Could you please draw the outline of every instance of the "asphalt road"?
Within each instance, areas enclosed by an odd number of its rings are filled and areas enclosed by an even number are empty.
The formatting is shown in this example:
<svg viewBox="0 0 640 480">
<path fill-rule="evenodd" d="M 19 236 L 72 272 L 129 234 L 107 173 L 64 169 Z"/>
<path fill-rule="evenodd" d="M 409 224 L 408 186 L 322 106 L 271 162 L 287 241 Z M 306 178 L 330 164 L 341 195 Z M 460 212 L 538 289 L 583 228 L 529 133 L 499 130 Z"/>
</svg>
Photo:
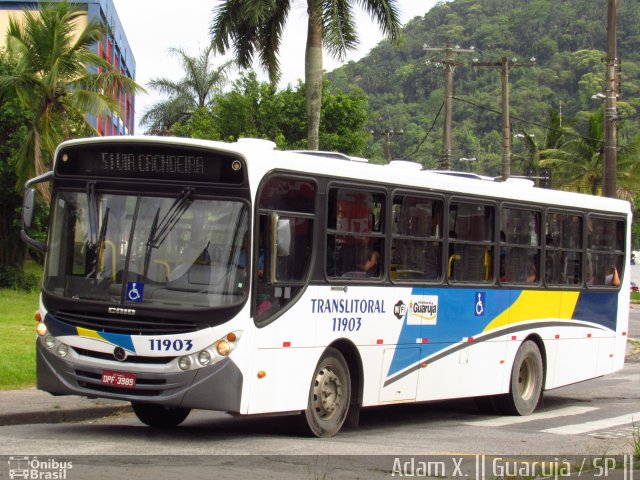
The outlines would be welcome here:
<svg viewBox="0 0 640 480">
<path fill-rule="evenodd" d="M 432 477 L 495 478 L 496 459 L 508 458 L 517 461 L 537 459 L 573 459 L 571 464 L 590 464 L 593 477 L 597 466 L 612 465 L 611 455 L 626 454 L 625 463 L 640 441 L 640 354 L 631 357 L 623 370 L 609 376 L 546 392 L 543 405 L 530 417 L 497 417 L 480 412 L 473 401 L 465 400 L 375 408 L 362 411 L 359 429 L 346 429 L 334 438 L 318 439 L 298 436 L 292 417 L 234 418 L 221 413 L 194 411 L 182 426 L 174 430 L 152 429 L 144 426 L 131 414 L 84 422 L 0 427 L 0 462 L 0 478 L 8 478 L 11 468 L 34 459 L 41 472 L 52 473 L 50 466 L 59 467 L 60 476 L 46 478 L 135 478 L 172 479 L 185 476 L 221 479 L 254 476 L 261 478 L 390 478 L 411 472 L 411 468 L 422 465 Z M 631 312 L 630 338 L 640 338 L 640 308 Z M 618 469 L 618 476 L 598 475 L 631 480 L 627 471 Z"/>
</svg>

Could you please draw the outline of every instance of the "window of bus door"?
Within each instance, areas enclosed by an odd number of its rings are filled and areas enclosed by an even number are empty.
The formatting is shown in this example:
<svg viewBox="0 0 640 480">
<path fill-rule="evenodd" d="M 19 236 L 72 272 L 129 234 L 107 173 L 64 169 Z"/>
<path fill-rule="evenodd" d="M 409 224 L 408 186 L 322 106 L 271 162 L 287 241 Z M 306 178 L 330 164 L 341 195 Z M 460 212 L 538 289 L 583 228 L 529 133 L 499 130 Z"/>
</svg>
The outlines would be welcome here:
<svg viewBox="0 0 640 480">
<path fill-rule="evenodd" d="M 501 283 L 509 283 L 525 285 L 534 285 L 539 284 L 541 249 L 540 235 L 541 231 L 541 212 L 528 209 L 503 207 L 500 212 L 500 249 L 499 278 Z"/>
<path fill-rule="evenodd" d="M 316 185 L 313 181 L 285 176 L 272 176 L 265 182 L 260 190 L 254 254 L 254 308 L 255 320 L 258 325 L 265 325 L 283 311 L 303 290 L 308 276 L 313 255 L 314 221 Z"/>
<path fill-rule="evenodd" d="M 484 205 L 474 202 L 452 201 L 449 207 L 449 247 L 447 267 L 447 274 L 450 281 L 457 282 L 470 282 L 479 283 L 492 282 L 494 277 L 493 259 L 494 255 L 493 249 L 495 216 L 495 208 L 490 205 Z"/>
<path fill-rule="evenodd" d="M 587 255 L 586 280 L 588 287 L 611 287 L 616 288 L 620 286 L 624 267 L 625 237 L 625 220 L 589 216 L 587 220 Z"/>
<path fill-rule="evenodd" d="M 327 221 L 327 277 L 350 280 L 381 279 L 384 274 L 384 254 L 385 250 L 384 227 L 385 196 L 381 193 L 371 192 L 359 189 L 343 188 L 332 188 L 329 192 L 328 198 Z"/>
<path fill-rule="evenodd" d="M 410 195 L 395 195 L 393 201 L 391 230 L 392 228 L 391 261 L 391 279 L 398 282 L 411 281 L 439 281 L 442 277 L 442 259 L 443 237 L 442 233 L 443 201 L 439 199 L 433 199 Z"/>
<path fill-rule="evenodd" d="M 579 214 L 556 212 L 548 212 L 546 218 L 545 247 L 545 280 L 547 284 L 561 286 L 578 286 L 582 284 L 583 230 L 583 217 Z"/>
</svg>

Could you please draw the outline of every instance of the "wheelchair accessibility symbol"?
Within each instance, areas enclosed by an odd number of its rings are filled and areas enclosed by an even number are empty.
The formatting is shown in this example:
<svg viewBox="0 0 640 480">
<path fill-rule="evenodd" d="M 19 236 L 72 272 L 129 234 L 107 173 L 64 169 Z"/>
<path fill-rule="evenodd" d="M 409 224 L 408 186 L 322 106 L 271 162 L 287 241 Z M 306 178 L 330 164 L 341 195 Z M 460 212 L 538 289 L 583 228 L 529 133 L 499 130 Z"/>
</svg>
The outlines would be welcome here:
<svg viewBox="0 0 640 480">
<path fill-rule="evenodd" d="M 486 293 L 484 292 L 476 292 L 475 295 L 475 316 L 484 316 L 485 308 L 485 303 Z"/>
<path fill-rule="evenodd" d="M 126 294 L 127 300 L 135 302 L 142 302 L 144 290 L 144 284 L 140 282 L 128 282 L 127 287 Z"/>
</svg>

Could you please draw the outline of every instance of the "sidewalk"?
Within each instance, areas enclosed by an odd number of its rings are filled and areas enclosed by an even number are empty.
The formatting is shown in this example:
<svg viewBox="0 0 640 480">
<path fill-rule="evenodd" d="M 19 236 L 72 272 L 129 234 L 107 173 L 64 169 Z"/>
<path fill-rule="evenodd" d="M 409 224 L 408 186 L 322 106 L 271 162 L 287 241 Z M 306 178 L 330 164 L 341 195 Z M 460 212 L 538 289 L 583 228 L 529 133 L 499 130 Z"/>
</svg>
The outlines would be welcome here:
<svg viewBox="0 0 640 480">
<path fill-rule="evenodd" d="M 74 396 L 53 396 L 48 393 L 32 388 L 21 390 L 12 390 L 0 391 L 0 426 L 42 423 L 56 423 L 82 421 L 131 411 L 131 403 L 106 399 L 90 399 Z"/>
</svg>

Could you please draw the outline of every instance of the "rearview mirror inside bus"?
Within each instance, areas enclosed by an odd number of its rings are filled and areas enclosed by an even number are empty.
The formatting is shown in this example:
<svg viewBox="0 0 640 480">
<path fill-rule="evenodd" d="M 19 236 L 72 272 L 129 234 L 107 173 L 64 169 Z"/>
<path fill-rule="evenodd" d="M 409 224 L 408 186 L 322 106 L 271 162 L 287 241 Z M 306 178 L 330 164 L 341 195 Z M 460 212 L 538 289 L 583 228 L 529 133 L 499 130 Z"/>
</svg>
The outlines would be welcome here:
<svg viewBox="0 0 640 480">
<path fill-rule="evenodd" d="M 277 257 L 290 256 L 291 240 L 291 223 L 290 219 L 286 219 L 280 218 L 277 223 Z"/>
</svg>

